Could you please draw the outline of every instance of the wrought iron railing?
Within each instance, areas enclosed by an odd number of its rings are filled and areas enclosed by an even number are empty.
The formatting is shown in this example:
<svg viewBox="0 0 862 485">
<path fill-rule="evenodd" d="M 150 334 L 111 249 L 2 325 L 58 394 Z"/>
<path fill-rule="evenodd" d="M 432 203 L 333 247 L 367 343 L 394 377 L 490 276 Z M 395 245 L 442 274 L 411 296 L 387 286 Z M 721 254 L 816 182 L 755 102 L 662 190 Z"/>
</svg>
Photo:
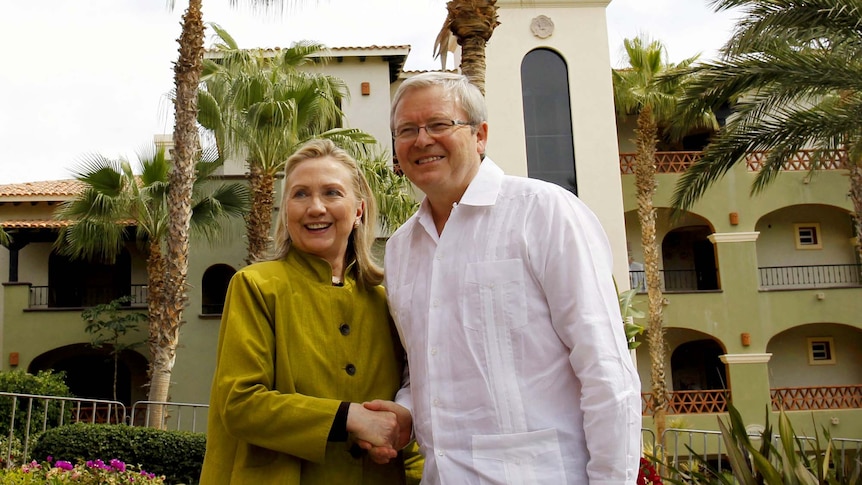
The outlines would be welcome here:
<svg viewBox="0 0 862 485">
<path fill-rule="evenodd" d="M 113 287 L 87 287 L 70 290 L 66 288 L 59 292 L 61 296 L 58 296 L 58 289 L 51 286 L 30 286 L 29 308 L 34 309 L 43 308 L 86 307 L 109 302 L 114 299 L 125 294 L 131 296 L 130 306 L 146 306 L 148 299 L 148 286 L 144 284 L 134 284 L 129 286 L 129 292 L 125 293 Z"/>
<path fill-rule="evenodd" d="M 846 386 L 791 387 L 770 389 L 771 400 L 773 409 L 797 410 L 846 409 L 857 409 L 862 408 L 862 385 L 850 385 Z"/>
<path fill-rule="evenodd" d="M 730 399 L 730 395 L 729 390 L 723 389 L 716 389 L 714 390 L 676 391 L 671 391 L 667 411 L 668 414 L 692 414 L 721 413 L 727 411 L 727 405 Z M 649 416 L 654 413 L 654 405 L 651 393 L 642 393 L 642 415 Z"/>
<path fill-rule="evenodd" d="M 815 167 L 821 170 L 835 170 L 846 169 L 847 155 L 846 150 L 838 150 L 826 152 L 820 159 L 814 156 L 815 150 L 806 149 L 798 151 L 783 165 L 782 170 L 791 171 L 807 171 Z M 656 173 L 683 173 L 702 156 L 702 151 L 665 151 L 656 153 Z M 749 152 L 746 158 L 746 166 L 749 171 L 755 172 L 761 169 L 768 154 L 764 151 Z M 634 174 L 634 167 L 637 153 L 619 153 L 621 174 Z"/>
<path fill-rule="evenodd" d="M 714 290 L 718 289 L 717 284 L 716 271 L 709 272 L 702 270 L 660 270 L 661 286 L 661 291 L 695 291 Z M 646 284 L 645 271 L 629 271 L 630 284 L 630 288 L 637 289 L 639 293 L 646 292 Z"/>
<path fill-rule="evenodd" d="M 827 265 L 784 266 L 758 267 L 760 286 L 764 288 L 797 287 L 803 288 L 846 286 L 859 286 L 862 279 L 862 264 L 831 264 Z"/>
</svg>

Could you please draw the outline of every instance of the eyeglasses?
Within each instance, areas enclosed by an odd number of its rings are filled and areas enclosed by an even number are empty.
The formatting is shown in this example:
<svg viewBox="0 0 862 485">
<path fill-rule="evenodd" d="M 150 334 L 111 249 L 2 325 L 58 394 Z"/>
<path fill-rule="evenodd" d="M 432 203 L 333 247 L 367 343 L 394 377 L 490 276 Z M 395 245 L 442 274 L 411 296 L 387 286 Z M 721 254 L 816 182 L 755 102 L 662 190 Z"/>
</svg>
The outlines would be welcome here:
<svg viewBox="0 0 862 485">
<path fill-rule="evenodd" d="M 397 141 L 412 141 L 418 138 L 421 129 L 425 129 L 426 133 L 430 136 L 435 138 L 446 135 L 459 126 L 475 126 L 473 122 L 457 120 L 432 120 L 422 126 L 412 125 L 405 125 L 397 128 L 393 133 L 393 138 Z"/>
</svg>

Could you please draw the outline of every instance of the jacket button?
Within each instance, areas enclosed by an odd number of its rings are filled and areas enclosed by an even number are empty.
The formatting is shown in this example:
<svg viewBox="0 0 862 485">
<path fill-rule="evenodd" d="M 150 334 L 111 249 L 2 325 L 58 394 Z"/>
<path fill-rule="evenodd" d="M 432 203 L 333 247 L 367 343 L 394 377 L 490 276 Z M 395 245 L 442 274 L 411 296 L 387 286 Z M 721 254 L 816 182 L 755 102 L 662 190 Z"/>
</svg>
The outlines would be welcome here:
<svg viewBox="0 0 862 485">
<path fill-rule="evenodd" d="M 341 334 L 345 336 L 349 335 L 351 330 L 349 324 L 343 323 L 345 324 L 340 325 L 339 329 Z"/>
<path fill-rule="evenodd" d="M 355 375 L 356 371 L 356 367 L 352 364 L 348 364 L 345 368 L 346 373 L 351 376 Z"/>
</svg>

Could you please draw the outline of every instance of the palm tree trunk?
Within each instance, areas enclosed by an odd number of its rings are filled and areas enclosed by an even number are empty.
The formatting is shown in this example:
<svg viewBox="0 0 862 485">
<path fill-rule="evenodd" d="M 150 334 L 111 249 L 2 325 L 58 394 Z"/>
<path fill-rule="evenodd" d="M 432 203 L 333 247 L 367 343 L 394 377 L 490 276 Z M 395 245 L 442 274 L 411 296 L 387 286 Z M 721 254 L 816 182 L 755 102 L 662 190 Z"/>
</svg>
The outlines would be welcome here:
<svg viewBox="0 0 862 485">
<path fill-rule="evenodd" d="M 273 208 L 274 204 L 274 191 L 275 177 L 261 168 L 258 163 L 249 163 L 249 184 L 252 195 L 252 205 L 246 220 L 248 252 L 246 260 L 246 265 L 264 259 L 270 247 Z"/>
<path fill-rule="evenodd" d="M 448 15 L 447 21 L 453 34 L 462 48 L 460 70 L 484 95 L 485 91 L 485 77 L 486 71 L 485 52 L 486 44 L 491 37 L 495 28 L 499 25 L 496 2 L 498 0 L 451 0 L 447 3 Z"/>
<path fill-rule="evenodd" d="M 191 215 L 191 200 L 195 163 L 200 149 L 197 132 L 197 93 L 202 67 L 204 30 L 201 7 L 202 0 L 191 0 L 183 18 L 182 32 L 179 41 L 179 57 L 175 67 L 175 83 L 176 87 L 173 168 L 170 174 L 167 201 L 169 213 L 165 291 L 165 320 L 160 322 L 156 335 L 151 334 L 150 348 L 154 351 L 152 358 L 149 397 L 149 401 L 167 401 L 183 310 L 188 298 L 186 292 L 189 244 L 189 230 Z M 153 421 L 156 427 L 163 427 L 162 411 L 157 411 L 158 418 Z"/>
<path fill-rule="evenodd" d="M 656 212 L 652 201 L 656 189 L 655 170 L 655 156 L 657 141 L 657 127 L 652 115 L 652 107 L 646 106 L 641 111 L 638 117 L 638 127 L 636 131 L 637 154 L 635 172 L 638 207 L 638 216 L 641 227 L 642 246 L 644 255 L 644 264 L 648 301 L 648 323 L 647 338 L 649 345 L 651 368 L 653 414 L 657 437 L 662 441 L 665 428 L 665 421 L 669 397 L 664 366 L 667 352 L 663 326 L 661 280 L 659 270 L 659 260 L 660 254 L 656 238 Z"/>
<path fill-rule="evenodd" d="M 857 255 L 857 262 L 862 263 L 862 160 L 858 159 L 856 160 L 848 160 L 848 164 L 850 184 L 850 197 L 854 207 L 854 226 L 856 242 L 855 246 Z"/>
</svg>

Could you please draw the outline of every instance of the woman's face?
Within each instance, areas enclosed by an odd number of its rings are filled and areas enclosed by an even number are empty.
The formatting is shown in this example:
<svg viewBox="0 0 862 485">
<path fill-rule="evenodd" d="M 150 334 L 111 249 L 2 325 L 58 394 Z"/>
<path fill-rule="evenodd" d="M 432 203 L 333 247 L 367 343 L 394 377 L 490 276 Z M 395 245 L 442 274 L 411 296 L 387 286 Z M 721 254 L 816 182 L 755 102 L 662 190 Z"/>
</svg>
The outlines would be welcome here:
<svg viewBox="0 0 862 485">
<path fill-rule="evenodd" d="M 351 168 L 329 156 L 324 158 L 305 160 L 297 165 L 287 178 L 285 190 L 285 203 L 287 214 L 287 229 L 293 246 L 300 250 L 320 257 L 328 261 L 333 269 L 333 274 L 337 276 L 341 273 L 350 234 L 356 221 L 360 219 L 364 209 L 364 203 L 359 200 L 353 188 Z"/>
</svg>

